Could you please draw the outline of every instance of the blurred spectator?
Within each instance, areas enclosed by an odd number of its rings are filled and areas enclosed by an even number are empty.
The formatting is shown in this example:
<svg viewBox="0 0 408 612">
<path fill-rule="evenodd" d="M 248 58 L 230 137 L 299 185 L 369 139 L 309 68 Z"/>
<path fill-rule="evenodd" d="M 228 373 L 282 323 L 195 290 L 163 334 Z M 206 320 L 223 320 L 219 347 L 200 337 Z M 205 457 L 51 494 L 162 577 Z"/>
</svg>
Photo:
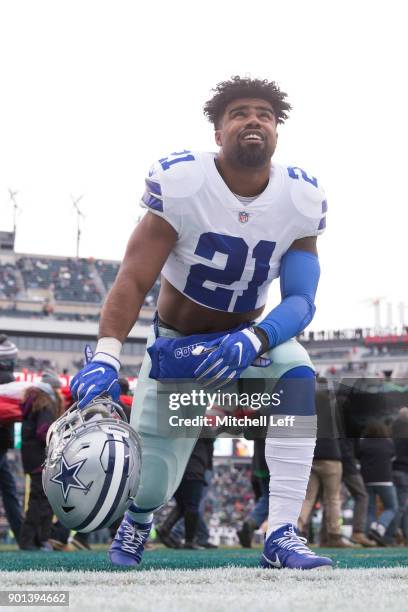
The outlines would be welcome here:
<svg viewBox="0 0 408 612">
<path fill-rule="evenodd" d="M 0 263 L 0 298 L 14 299 L 18 293 L 18 289 L 16 277 L 16 269 L 14 264 L 6 263 L 7 264 Z"/>
<path fill-rule="evenodd" d="M 367 537 L 365 533 L 367 520 L 368 502 L 368 495 L 359 469 L 354 454 L 354 440 L 341 438 L 339 441 L 343 471 L 343 482 L 352 497 L 354 501 L 354 506 L 352 532 L 351 541 L 357 544 L 368 547 L 375 546 L 375 542 Z"/>
<path fill-rule="evenodd" d="M 102 297 L 96 286 L 92 263 L 85 259 L 75 259 L 67 258 L 63 259 L 40 257 L 29 257 L 25 256 L 18 259 L 17 264 L 23 277 L 25 285 L 27 289 L 47 289 L 54 292 L 54 296 L 57 301 L 72 301 L 100 303 Z"/>
<path fill-rule="evenodd" d="M 49 384 L 54 390 L 58 391 L 61 389 L 62 385 L 61 381 L 59 377 L 56 372 L 50 369 L 47 369 L 43 371 L 42 375 L 41 382 Z"/>
<path fill-rule="evenodd" d="M 268 517 L 269 509 L 269 471 L 265 459 L 265 438 L 254 438 L 254 453 L 252 461 L 252 477 L 251 481 L 257 483 L 260 489 L 260 494 L 253 509 L 246 518 L 241 528 L 237 533 L 241 546 L 247 548 L 251 548 L 252 544 L 252 539 L 254 531 L 260 527 Z"/>
<path fill-rule="evenodd" d="M 320 488 L 322 492 L 322 501 L 324 512 L 324 519 L 322 523 L 322 530 L 319 545 L 324 546 L 344 548 L 353 547 L 351 543 L 344 539 L 341 533 L 340 519 L 341 513 L 341 491 L 342 467 L 340 449 L 338 440 L 333 438 L 317 438 L 310 477 L 305 497 L 299 519 L 299 529 L 302 533 L 306 533 L 312 511 L 317 500 Z"/>
<path fill-rule="evenodd" d="M 7 451 L 14 447 L 14 424 L 0 426 L 0 494 L 1 492 L 6 517 L 13 532 L 16 540 L 19 544 L 21 526 L 23 518 L 20 505 L 17 494 L 16 482 L 10 468 L 7 457 Z M 0 384 L 5 384 L 14 381 L 14 367 L 18 352 L 17 347 L 8 339 L 6 335 L 0 334 Z"/>
<path fill-rule="evenodd" d="M 120 389 L 120 395 L 119 404 L 122 408 L 125 414 L 128 423 L 130 423 L 131 406 L 131 402 L 124 401 L 128 398 L 131 398 L 130 393 L 130 388 L 128 380 L 124 377 L 120 377 L 118 380 Z M 121 523 L 123 517 L 120 517 L 109 526 L 109 531 L 112 539 L 114 538 L 115 534 Z M 88 534 L 79 534 L 82 541 L 83 542 L 84 537 L 88 536 Z"/>
<path fill-rule="evenodd" d="M 62 414 L 62 400 L 49 383 L 41 382 L 34 387 L 29 387 L 25 392 L 22 404 L 23 412 L 22 439 L 22 446 L 21 450 L 24 472 L 30 475 L 30 491 L 27 512 L 21 528 L 20 539 L 20 547 L 24 550 L 51 549 L 47 541 L 50 537 L 53 512 L 42 487 L 42 465 L 46 456 L 46 438 L 47 432 L 52 422 Z"/>
<path fill-rule="evenodd" d="M 326 378 L 320 376 L 317 380 L 316 395 L 317 430 L 317 438 L 311 472 L 306 494 L 299 519 L 299 528 L 301 532 L 307 534 L 311 514 L 318 497 L 320 490 L 323 509 L 323 518 L 320 536 L 320 545 L 325 546 L 346 548 L 354 545 L 342 536 L 340 523 L 341 513 L 341 495 L 342 467 L 337 418 L 336 399 Z"/>
<path fill-rule="evenodd" d="M 210 533 L 205 518 L 205 508 L 207 495 L 210 490 L 213 473 L 212 468 L 206 470 L 204 476 L 205 486 L 201 498 L 198 511 L 199 515 L 199 519 L 196 534 L 196 539 L 197 543 L 200 548 L 206 548 L 208 549 L 217 548 L 219 547 L 210 542 Z M 171 537 L 178 542 L 185 539 L 185 532 L 184 521 L 181 517 L 171 531 Z"/>
<path fill-rule="evenodd" d="M 176 501 L 176 505 L 170 512 L 163 523 L 156 530 L 159 538 L 165 545 L 171 548 L 179 548 L 180 544 L 171 536 L 171 530 L 178 520 L 183 516 L 185 527 L 185 539 L 184 548 L 191 549 L 197 549 L 201 548 L 195 541 L 199 520 L 199 507 L 204 487 L 206 486 L 205 477 L 206 471 L 211 468 L 214 442 L 214 439 L 201 437 L 197 441 L 185 470 L 182 480 L 174 495 Z"/>
<path fill-rule="evenodd" d="M 365 429 L 359 443 L 359 455 L 362 476 L 368 492 L 369 502 L 367 522 L 368 536 L 382 546 L 386 544 L 384 537 L 386 530 L 398 512 L 398 502 L 396 490 L 392 481 L 392 461 L 395 454 L 395 447 L 392 439 L 388 437 L 388 429 L 381 422 L 370 422 Z M 381 500 L 384 510 L 377 519 L 377 497 Z"/>
<path fill-rule="evenodd" d="M 214 472 L 210 489 L 208 492 L 206 504 L 206 513 L 210 518 L 211 523 L 215 524 L 219 527 L 226 526 L 238 529 L 241 525 L 244 519 L 253 507 L 253 496 L 250 483 L 251 471 L 248 465 L 235 465 L 231 463 L 222 465 L 218 465 Z"/>
<path fill-rule="evenodd" d="M 391 544 L 397 533 L 400 528 L 402 532 L 403 544 L 408 547 L 408 407 L 402 407 L 392 425 L 392 434 L 394 442 L 396 454 L 394 459 L 392 477 L 397 494 L 399 509 L 397 515 L 389 526 L 387 532 L 387 537 L 391 538 Z"/>
<path fill-rule="evenodd" d="M 120 397 L 119 404 L 123 409 L 125 413 L 128 422 L 130 423 L 131 407 L 132 402 L 131 402 L 132 397 L 130 394 L 130 387 L 127 378 L 122 376 L 118 379 L 120 390 Z M 126 401 L 129 399 L 130 401 Z"/>
</svg>

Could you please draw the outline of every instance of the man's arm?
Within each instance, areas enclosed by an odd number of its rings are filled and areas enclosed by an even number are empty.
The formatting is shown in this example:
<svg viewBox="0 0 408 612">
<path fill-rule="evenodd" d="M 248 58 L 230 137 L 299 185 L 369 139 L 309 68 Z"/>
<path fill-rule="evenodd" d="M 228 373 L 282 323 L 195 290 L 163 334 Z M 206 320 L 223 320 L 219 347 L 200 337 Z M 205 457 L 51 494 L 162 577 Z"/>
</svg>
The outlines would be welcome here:
<svg viewBox="0 0 408 612">
<path fill-rule="evenodd" d="M 109 395 L 116 402 L 119 398 L 120 390 L 118 382 L 118 374 L 120 367 L 120 355 L 122 344 L 136 321 L 144 301 L 145 296 L 158 276 L 167 258 L 177 239 L 177 234 L 173 227 L 162 218 L 148 212 L 132 234 L 128 243 L 125 256 L 114 284 L 109 293 L 102 309 L 97 346 L 94 356 L 86 349 L 86 365 L 72 379 L 70 383 L 71 392 L 79 407 L 84 408 L 94 398 L 103 395 Z"/>
<path fill-rule="evenodd" d="M 281 303 L 276 307 L 256 326 L 255 330 L 262 343 L 262 348 L 266 350 L 278 345 L 299 334 L 312 321 L 315 311 L 314 302 L 320 275 L 320 270 L 315 235 L 295 240 L 282 258 L 280 271 Z"/>
<path fill-rule="evenodd" d="M 156 215 L 148 212 L 135 229 L 129 240 L 124 258 L 115 281 L 104 303 L 101 313 L 98 338 L 107 337 L 115 338 L 123 343 L 136 321 L 146 295 L 153 285 L 177 239 L 177 233 L 171 225 Z"/>
<path fill-rule="evenodd" d="M 305 237 L 294 241 L 288 250 L 296 250 L 308 252 L 313 254 L 317 256 L 318 255 L 317 248 L 317 236 L 310 236 L 309 237 Z"/>
</svg>

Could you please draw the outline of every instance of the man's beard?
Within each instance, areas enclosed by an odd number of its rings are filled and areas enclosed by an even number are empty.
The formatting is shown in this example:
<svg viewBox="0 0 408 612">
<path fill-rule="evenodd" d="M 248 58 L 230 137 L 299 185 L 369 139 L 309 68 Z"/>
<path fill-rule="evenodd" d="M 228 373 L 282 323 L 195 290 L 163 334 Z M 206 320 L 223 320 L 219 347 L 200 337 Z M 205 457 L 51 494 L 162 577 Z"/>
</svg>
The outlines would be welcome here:
<svg viewBox="0 0 408 612">
<path fill-rule="evenodd" d="M 266 166 L 269 162 L 272 155 L 272 150 L 271 152 L 264 142 L 263 146 L 255 145 L 243 145 L 239 141 L 237 146 L 231 150 L 229 157 L 231 162 L 235 165 L 251 168 L 261 168 Z"/>
</svg>

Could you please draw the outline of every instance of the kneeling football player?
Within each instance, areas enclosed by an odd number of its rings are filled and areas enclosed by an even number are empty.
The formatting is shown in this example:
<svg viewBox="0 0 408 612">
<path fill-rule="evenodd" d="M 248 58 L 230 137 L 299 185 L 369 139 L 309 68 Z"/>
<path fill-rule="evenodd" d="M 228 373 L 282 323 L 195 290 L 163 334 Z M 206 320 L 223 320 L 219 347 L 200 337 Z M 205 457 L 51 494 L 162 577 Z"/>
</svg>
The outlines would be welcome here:
<svg viewBox="0 0 408 612">
<path fill-rule="evenodd" d="M 139 565 L 152 523 L 153 512 L 172 497 L 179 484 L 200 429 L 181 424 L 174 433 L 163 397 L 180 388 L 175 380 L 188 379 L 195 387 L 234 390 L 239 378 L 275 380 L 280 399 L 278 414 L 284 427 L 278 428 L 279 419 L 272 420 L 266 440 L 265 455 L 270 474 L 269 523 L 261 564 L 265 568 L 295 568 L 308 569 L 331 566 L 331 560 L 314 554 L 299 536 L 296 527 L 309 478 L 316 435 L 314 395 L 315 371 L 306 350 L 294 339 L 314 318 L 314 303 L 320 272 L 315 240 L 325 227 L 326 199 L 317 179 L 296 166 L 287 167 L 271 161 L 278 140 L 277 127 L 287 119 L 290 106 L 275 82 L 235 77 L 218 85 L 203 111 L 214 126 L 218 153 L 181 151 L 161 158 L 150 170 L 141 204 L 148 211 L 131 236 L 122 265 L 102 309 L 98 343 L 92 360 L 74 377 L 70 387 L 81 408 L 101 393 L 117 398 L 121 347 L 136 321 L 147 293 L 161 272 L 161 287 L 157 305 L 158 315 L 147 341 L 147 349 L 135 393 L 131 424 L 143 441 L 141 485 L 119 528 L 109 553 L 112 563 L 119 565 Z M 281 302 L 269 312 L 264 312 L 269 285 L 280 276 Z M 177 416 L 205 415 L 206 406 L 180 408 Z"/>
</svg>

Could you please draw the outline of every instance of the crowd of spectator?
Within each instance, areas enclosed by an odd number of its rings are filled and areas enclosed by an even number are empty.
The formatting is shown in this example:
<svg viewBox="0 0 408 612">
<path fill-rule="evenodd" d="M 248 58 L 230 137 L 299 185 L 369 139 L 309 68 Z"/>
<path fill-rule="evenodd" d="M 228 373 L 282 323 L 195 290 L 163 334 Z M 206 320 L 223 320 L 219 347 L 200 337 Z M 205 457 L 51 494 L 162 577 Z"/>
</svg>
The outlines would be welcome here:
<svg viewBox="0 0 408 612">
<path fill-rule="evenodd" d="M 0 263 L 0 299 L 25 300 L 28 290 L 31 295 L 37 290 L 50 292 L 51 301 L 100 304 L 114 282 L 120 266 L 120 262 L 112 262 L 90 258 L 56 258 L 31 255 L 33 256 L 16 256 L 15 262 Z M 160 284 L 158 279 L 145 298 L 145 306 L 152 306 L 156 305 Z M 52 307 L 50 312 L 43 310 L 40 316 L 45 316 L 52 313 Z M 27 316 L 31 317 L 33 313 L 27 311 Z M 20 288 L 19 286 L 18 275 L 20 275 Z M 17 312 L 17 308 L 9 309 Z"/>
<path fill-rule="evenodd" d="M 319 432 L 309 484 L 299 521 L 299 529 L 308 537 L 317 506 L 321 516 L 320 534 L 314 540 L 322 545 L 334 547 L 408 545 L 408 408 L 401 407 L 386 418 L 372 410 L 359 424 L 358 434 L 353 438 L 342 437 L 337 421 L 333 419 L 332 404 L 338 400 L 326 380 L 318 379 L 317 407 Z M 268 510 L 268 481 L 262 443 L 255 439 L 255 451 L 252 466 L 229 459 L 212 466 L 212 445 L 203 439 L 194 451 L 180 489 L 175 496 L 177 506 L 170 506 L 171 521 L 166 508 L 155 515 L 159 534 L 161 522 L 169 529 L 184 515 L 186 523 L 185 535 L 187 547 L 212 546 L 212 542 L 251 546 L 253 532 L 261 533 Z M 22 455 L 24 471 L 31 476 L 31 492 L 25 517 L 16 491 L 23 492 L 23 486 L 16 487 L 7 451 L 13 444 L 13 435 L 8 426 L 0 428 L 0 487 L 8 522 L 21 548 L 49 550 L 53 539 L 52 514 L 42 490 L 40 474 L 45 455 L 45 437 L 48 427 L 61 413 L 60 381 L 53 372 L 44 372 L 41 383 L 28 391 L 23 398 Z M 0 340 L 3 345 L 0 362 L 1 384 L 13 379 L 12 370 L 17 354 L 17 348 L 3 335 Z M 191 534 L 198 525 L 198 517 L 202 521 L 204 534 L 208 528 L 206 542 L 194 542 Z M 351 530 L 347 535 L 342 524 L 346 508 L 353 508 Z M 0 533 L 4 528 L 4 519 L 0 516 Z M 251 520 L 250 529 L 244 528 Z"/>
<path fill-rule="evenodd" d="M 18 288 L 16 276 L 16 269 L 14 265 L 9 263 L 0 263 L 0 298 L 7 299 L 15 299 L 18 292 Z"/>
<path fill-rule="evenodd" d="M 96 260 L 95 265 L 98 272 L 107 290 L 111 288 L 118 272 L 120 265 L 119 263 L 103 261 L 104 260 Z"/>
<path fill-rule="evenodd" d="M 102 296 L 95 283 L 95 273 L 92 267 L 92 263 L 85 259 L 73 259 L 69 258 L 63 259 L 56 259 L 40 257 L 34 257 L 22 256 L 17 261 L 17 265 L 22 275 L 25 285 L 27 289 L 47 289 L 53 292 L 56 301 L 68 301 L 98 303 L 102 300 Z"/>
<path fill-rule="evenodd" d="M 237 530 L 247 513 L 254 506 L 254 498 L 251 485 L 251 470 L 249 465 L 243 464 L 236 464 L 230 462 L 225 464 L 219 464 L 214 472 L 211 482 L 211 486 L 206 498 L 205 511 L 210 521 L 217 525 L 232 527 Z"/>
</svg>

